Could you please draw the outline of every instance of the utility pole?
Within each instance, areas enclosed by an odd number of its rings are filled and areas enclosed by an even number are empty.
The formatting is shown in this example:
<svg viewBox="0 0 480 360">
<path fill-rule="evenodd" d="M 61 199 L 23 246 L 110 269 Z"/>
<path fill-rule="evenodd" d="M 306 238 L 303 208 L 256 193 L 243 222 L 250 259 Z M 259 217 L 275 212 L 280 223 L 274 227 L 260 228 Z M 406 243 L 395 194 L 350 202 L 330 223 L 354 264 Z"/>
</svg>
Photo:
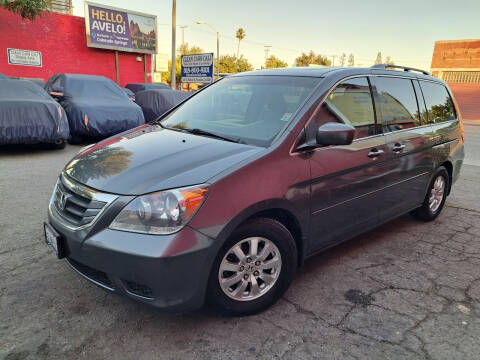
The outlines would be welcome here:
<svg viewBox="0 0 480 360">
<path fill-rule="evenodd" d="M 216 34 L 217 46 L 217 78 L 218 80 L 219 76 L 220 70 L 219 72 L 220 66 L 219 49 L 219 45 L 220 35 L 218 31 L 211 25 L 210 24 L 200 20 L 195 23 L 200 24 L 202 24 L 206 25 L 212 29 Z"/>
<path fill-rule="evenodd" d="M 171 88 L 175 90 L 176 88 L 176 0 L 171 0 L 173 1 L 172 6 L 172 58 L 171 63 L 172 61 L 171 68 Z"/>
<path fill-rule="evenodd" d="M 185 29 L 189 27 L 185 25 L 183 25 L 179 27 L 181 28 L 179 29 L 182 29 L 182 46 L 183 50 L 185 46 L 185 40 L 184 42 L 185 38 L 184 40 Z"/>
<path fill-rule="evenodd" d="M 264 46 L 265 56 L 265 60 L 267 60 L 268 59 L 270 50 L 272 46 L 268 45 L 266 45 Z"/>
<path fill-rule="evenodd" d="M 332 66 L 335 66 L 335 59 L 337 56 L 338 55 L 333 55 L 331 56 L 332 58 Z"/>
<path fill-rule="evenodd" d="M 220 77 L 219 75 L 220 73 L 220 66 L 219 49 L 219 44 L 220 36 L 218 30 L 216 34 L 217 36 L 217 81 Z"/>
</svg>

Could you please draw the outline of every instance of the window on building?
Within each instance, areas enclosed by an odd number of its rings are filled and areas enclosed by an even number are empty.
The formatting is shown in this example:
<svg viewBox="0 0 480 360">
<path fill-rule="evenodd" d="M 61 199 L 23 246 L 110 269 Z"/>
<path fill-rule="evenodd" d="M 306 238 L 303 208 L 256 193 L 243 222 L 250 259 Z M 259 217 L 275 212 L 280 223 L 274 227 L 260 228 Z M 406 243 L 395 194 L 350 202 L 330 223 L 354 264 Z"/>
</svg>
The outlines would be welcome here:
<svg viewBox="0 0 480 360">
<path fill-rule="evenodd" d="M 448 83 L 480 83 L 480 72 L 478 71 L 444 71 L 441 76 L 442 80 L 443 80 Z"/>
</svg>

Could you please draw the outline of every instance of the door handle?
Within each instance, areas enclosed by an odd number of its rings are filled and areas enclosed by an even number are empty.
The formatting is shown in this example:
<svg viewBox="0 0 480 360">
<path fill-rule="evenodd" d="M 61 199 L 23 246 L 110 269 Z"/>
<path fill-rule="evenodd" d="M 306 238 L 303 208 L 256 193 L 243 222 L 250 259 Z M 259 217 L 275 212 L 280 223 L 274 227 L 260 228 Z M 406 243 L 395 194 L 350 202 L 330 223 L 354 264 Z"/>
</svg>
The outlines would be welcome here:
<svg viewBox="0 0 480 360">
<path fill-rule="evenodd" d="M 374 148 L 368 153 L 368 157 L 373 158 L 375 158 L 385 153 L 383 152 L 385 151 L 378 149 Z"/>
<path fill-rule="evenodd" d="M 404 144 L 397 143 L 395 144 L 394 145 L 392 149 L 393 152 L 399 152 L 404 151 L 402 150 L 406 147 L 405 146 Z"/>
</svg>

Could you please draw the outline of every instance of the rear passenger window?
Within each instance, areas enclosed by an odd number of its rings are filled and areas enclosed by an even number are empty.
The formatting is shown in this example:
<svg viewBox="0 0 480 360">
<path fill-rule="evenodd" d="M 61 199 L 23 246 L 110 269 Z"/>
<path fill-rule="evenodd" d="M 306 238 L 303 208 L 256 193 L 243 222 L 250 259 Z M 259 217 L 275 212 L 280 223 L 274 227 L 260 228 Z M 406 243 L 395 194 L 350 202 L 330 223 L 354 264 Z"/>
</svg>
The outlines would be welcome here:
<svg viewBox="0 0 480 360">
<path fill-rule="evenodd" d="M 346 80 L 338 85 L 329 95 L 323 104 L 320 115 L 321 120 L 323 119 L 322 123 L 331 121 L 342 122 L 356 127 L 355 139 L 373 135 L 375 134 L 375 119 L 371 94 L 368 80 L 364 77 Z"/>
<path fill-rule="evenodd" d="M 422 125 L 419 114 L 417 101 L 411 79 L 387 77 L 375 77 L 375 85 L 377 90 L 378 96 L 376 103 L 384 125 L 384 131 L 388 132 L 410 128 Z"/>
<path fill-rule="evenodd" d="M 450 120 L 454 120 L 456 117 L 455 111 L 452 100 L 447 90 L 443 84 L 424 81 L 419 81 L 421 86 L 427 109 L 429 123 L 437 123 Z"/>
</svg>

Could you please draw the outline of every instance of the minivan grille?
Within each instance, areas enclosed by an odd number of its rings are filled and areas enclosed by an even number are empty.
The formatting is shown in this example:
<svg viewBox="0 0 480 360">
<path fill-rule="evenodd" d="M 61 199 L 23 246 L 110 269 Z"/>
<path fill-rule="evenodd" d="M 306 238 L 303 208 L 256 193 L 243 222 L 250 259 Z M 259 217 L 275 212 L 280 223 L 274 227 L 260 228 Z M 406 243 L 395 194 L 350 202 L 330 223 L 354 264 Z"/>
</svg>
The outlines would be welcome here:
<svg viewBox="0 0 480 360">
<path fill-rule="evenodd" d="M 107 203 L 101 201 L 89 199 L 73 191 L 69 188 L 61 181 L 59 181 L 56 188 L 53 202 L 56 212 L 65 220 L 72 225 L 76 227 L 84 226 L 90 224 L 94 219 L 97 216 Z"/>
</svg>

